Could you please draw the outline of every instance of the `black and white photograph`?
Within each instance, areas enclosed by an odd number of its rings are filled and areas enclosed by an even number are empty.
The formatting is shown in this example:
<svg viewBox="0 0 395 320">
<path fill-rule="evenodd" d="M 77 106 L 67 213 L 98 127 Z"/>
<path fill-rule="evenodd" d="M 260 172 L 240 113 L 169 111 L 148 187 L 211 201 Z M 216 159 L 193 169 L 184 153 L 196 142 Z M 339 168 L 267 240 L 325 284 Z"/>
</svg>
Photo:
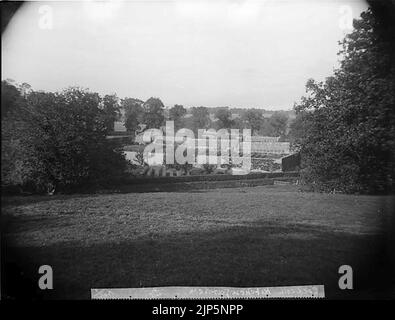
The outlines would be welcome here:
<svg viewBox="0 0 395 320">
<path fill-rule="evenodd" d="M 1 1 L 1 301 L 120 300 L 153 300 L 146 316 L 202 317 L 239 316 L 247 311 L 246 300 L 395 300 L 395 0 L 121 0 L 105 1 Z M 197 301 L 194 307 L 183 306 L 185 300 Z"/>
</svg>

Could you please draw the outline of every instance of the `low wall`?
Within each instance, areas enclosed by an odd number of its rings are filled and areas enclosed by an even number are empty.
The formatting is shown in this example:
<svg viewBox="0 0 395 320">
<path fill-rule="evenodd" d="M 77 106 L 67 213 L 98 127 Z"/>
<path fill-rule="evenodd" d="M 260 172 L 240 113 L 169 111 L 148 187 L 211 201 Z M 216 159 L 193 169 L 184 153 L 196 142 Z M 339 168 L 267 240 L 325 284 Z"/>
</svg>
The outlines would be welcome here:
<svg viewBox="0 0 395 320">
<path fill-rule="evenodd" d="M 166 192 L 205 189 L 213 189 L 218 188 L 256 186 L 277 184 L 282 181 L 286 182 L 295 182 L 298 178 L 298 172 L 276 172 L 274 173 L 256 173 L 245 175 L 239 175 L 217 174 L 189 176 L 159 177 L 138 177 L 126 176 L 115 178 L 110 181 L 98 181 L 82 186 L 57 190 L 57 192 L 70 194 L 71 193 L 123 192 Z M 20 188 L 11 186 L 6 187 L 2 186 L 2 195 L 32 194 L 33 193 L 23 192 Z"/>
<path fill-rule="evenodd" d="M 151 183 L 156 184 L 168 183 L 191 182 L 214 181 L 245 181 L 257 179 L 284 178 L 295 178 L 299 177 L 299 172 L 273 172 L 271 173 L 253 173 L 245 175 L 214 174 L 200 175 L 181 176 L 165 177 L 160 176 L 158 177 L 123 177 L 119 178 L 121 184 L 138 184 L 138 185 Z"/>
<path fill-rule="evenodd" d="M 191 181 L 185 182 L 181 181 L 175 182 L 152 183 L 152 182 L 141 184 L 127 184 L 118 186 L 116 191 L 121 193 L 132 192 L 140 193 L 141 192 L 181 192 L 197 190 L 202 190 L 222 188 L 252 187 L 278 184 L 279 181 L 283 181 L 284 183 L 288 183 L 296 181 L 296 178 L 263 178 L 261 179 L 228 180 L 198 181 Z"/>
</svg>

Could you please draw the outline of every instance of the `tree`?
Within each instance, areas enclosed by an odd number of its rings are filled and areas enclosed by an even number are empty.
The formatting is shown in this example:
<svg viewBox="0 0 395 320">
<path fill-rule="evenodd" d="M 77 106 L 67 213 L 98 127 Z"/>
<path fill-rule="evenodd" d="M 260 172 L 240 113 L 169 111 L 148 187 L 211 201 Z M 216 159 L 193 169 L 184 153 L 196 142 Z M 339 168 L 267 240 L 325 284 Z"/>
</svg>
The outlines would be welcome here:
<svg viewBox="0 0 395 320">
<path fill-rule="evenodd" d="M 253 135 L 259 134 L 258 133 L 258 132 L 262 127 L 264 123 L 264 119 L 263 115 L 261 111 L 256 109 L 249 109 L 243 114 L 243 119 L 251 130 Z"/>
<path fill-rule="evenodd" d="M 215 117 L 218 119 L 217 122 L 218 129 L 224 128 L 225 129 L 230 129 L 233 125 L 234 123 L 232 119 L 232 114 L 229 108 L 219 108 L 215 113 Z"/>
<path fill-rule="evenodd" d="M 187 110 L 181 105 L 176 104 L 170 109 L 169 114 L 170 120 L 172 120 L 174 121 L 175 129 L 180 129 L 182 126 L 183 121 L 182 120 L 183 116 L 186 114 Z"/>
<path fill-rule="evenodd" d="M 2 137 L 1 150 L 1 177 L 2 185 L 7 185 L 21 183 L 20 175 L 23 170 L 21 163 L 21 159 L 23 159 L 24 150 L 23 146 L 21 146 L 17 129 L 20 129 L 24 126 L 22 121 L 26 104 L 26 100 L 22 95 L 15 82 L 7 79 L 6 81 L 2 81 L 1 86 L 2 91 L 1 100 L 1 133 Z"/>
<path fill-rule="evenodd" d="M 202 107 L 193 107 L 192 109 L 193 129 L 196 134 L 198 129 L 207 129 L 210 123 L 209 113 L 206 107 L 200 106 Z"/>
<path fill-rule="evenodd" d="M 22 113 L 19 125 L 15 127 L 12 133 L 14 140 L 13 146 L 20 148 L 14 154 L 8 153 L 15 157 L 10 159 L 19 165 L 10 168 L 4 174 L 7 178 L 6 183 L 28 186 L 36 191 L 44 191 L 48 185 L 67 188 L 111 178 L 122 173 L 125 168 L 126 162 L 123 156 L 106 137 L 107 128 L 105 121 L 104 112 L 100 107 L 101 99 L 98 94 L 76 88 L 71 88 L 59 93 L 32 92 L 26 97 L 27 101 Z"/>
<path fill-rule="evenodd" d="M 113 131 L 114 129 L 114 122 L 119 118 L 120 112 L 120 107 L 118 101 L 119 100 L 115 93 L 111 95 L 105 95 L 102 102 L 105 120 L 105 124 L 107 132 L 107 133 Z"/>
<path fill-rule="evenodd" d="M 284 136 L 286 132 L 288 120 L 288 115 L 284 112 L 278 111 L 273 113 L 269 120 L 269 123 L 273 130 L 273 136 Z"/>
<path fill-rule="evenodd" d="M 142 106 L 143 102 L 142 100 L 131 98 L 126 98 L 122 100 L 121 101 L 121 106 L 125 111 L 125 126 L 127 129 L 127 131 L 134 133 L 138 128 L 139 124 L 142 123 L 144 110 Z"/>
<path fill-rule="evenodd" d="M 31 88 L 30 84 L 29 84 L 25 82 L 23 83 L 19 86 L 19 90 L 20 90 L 21 94 L 25 99 L 27 95 L 32 92 L 32 88 Z"/>
<path fill-rule="evenodd" d="M 9 81 L 1 81 L 1 118 L 8 116 L 10 112 L 17 114 L 20 112 L 21 108 L 25 101 L 19 89 Z"/>
<path fill-rule="evenodd" d="M 154 128 L 159 129 L 164 123 L 165 118 L 164 117 L 164 105 L 160 99 L 151 97 L 143 104 L 143 108 L 144 112 L 143 117 L 143 123 L 147 125 L 147 128 Z"/>
<path fill-rule="evenodd" d="M 232 120 L 232 124 L 231 127 L 232 129 L 236 129 L 243 130 L 245 128 L 246 128 L 245 122 L 240 117 L 236 117 L 236 118 Z"/>
<path fill-rule="evenodd" d="M 313 182 L 322 189 L 334 189 L 349 192 L 387 192 L 393 189 L 394 172 L 395 128 L 395 112 L 393 107 L 395 103 L 395 70 L 392 40 L 394 28 L 380 20 L 376 19 L 370 8 L 358 20 L 354 20 L 354 30 L 341 41 L 342 49 L 339 54 L 342 58 L 340 66 L 325 82 L 317 82 L 311 79 L 306 84 L 307 95 L 295 106 L 297 117 L 293 126 L 296 133 L 296 143 L 300 146 L 304 178 L 307 183 Z"/>
</svg>

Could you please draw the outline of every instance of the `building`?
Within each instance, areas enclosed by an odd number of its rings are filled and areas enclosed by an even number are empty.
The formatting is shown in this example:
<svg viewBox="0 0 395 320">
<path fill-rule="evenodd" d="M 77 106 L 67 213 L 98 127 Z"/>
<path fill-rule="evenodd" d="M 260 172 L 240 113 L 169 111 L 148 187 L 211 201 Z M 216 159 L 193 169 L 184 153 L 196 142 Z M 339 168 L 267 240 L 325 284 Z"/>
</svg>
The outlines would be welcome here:
<svg viewBox="0 0 395 320">
<path fill-rule="evenodd" d="M 279 142 L 279 137 L 257 136 L 252 136 L 251 139 L 251 152 L 253 153 L 268 154 L 290 154 L 290 143 L 288 142 Z"/>
<path fill-rule="evenodd" d="M 127 130 L 125 126 L 123 121 L 115 121 L 114 124 L 114 131 L 117 132 L 126 132 Z"/>
<path fill-rule="evenodd" d="M 293 154 L 286 157 L 282 158 L 282 170 L 283 172 L 290 171 L 297 171 L 300 169 L 301 163 L 301 157 L 299 152 L 294 154 Z"/>
<path fill-rule="evenodd" d="M 278 142 L 280 137 L 262 136 L 251 136 L 251 142 L 262 143 L 274 142 Z"/>
</svg>

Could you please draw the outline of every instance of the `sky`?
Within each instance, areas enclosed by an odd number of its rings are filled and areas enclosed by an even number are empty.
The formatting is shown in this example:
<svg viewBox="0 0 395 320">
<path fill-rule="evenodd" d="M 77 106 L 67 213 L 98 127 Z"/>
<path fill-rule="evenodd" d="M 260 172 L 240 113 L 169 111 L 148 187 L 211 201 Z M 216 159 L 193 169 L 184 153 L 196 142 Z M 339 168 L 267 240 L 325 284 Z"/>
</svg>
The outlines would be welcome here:
<svg viewBox="0 0 395 320">
<path fill-rule="evenodd" d="M 34 90 L 57 91 L 72 86 L 79 86 L 103 94 L 116 93 L 120 98 L 131 97 L 146 100 L 150 97 L 159 97 L 166 106 L 181 104 L 187 107 L 196 106 L 207 106 L 252 107 L 270 110 L 291 109 L 305 92 L 305 83 L 310 77 L 321 81 L 331 74 L 338 64 L 339 41 L 352 30 L 351 18 L 358 18 L 361 12 L 367 9 L 365 1 L 351 0 L 287 0 L 273 1 L 213 0 L 209 1 L 197 0 L 141 0 L 137 1 L 91 1 L 31 2 L 24 4 L 12 19 L 2 37 L 2 80 L 9 78 L 19 83 L 28 82 Z"/>
</svg>

